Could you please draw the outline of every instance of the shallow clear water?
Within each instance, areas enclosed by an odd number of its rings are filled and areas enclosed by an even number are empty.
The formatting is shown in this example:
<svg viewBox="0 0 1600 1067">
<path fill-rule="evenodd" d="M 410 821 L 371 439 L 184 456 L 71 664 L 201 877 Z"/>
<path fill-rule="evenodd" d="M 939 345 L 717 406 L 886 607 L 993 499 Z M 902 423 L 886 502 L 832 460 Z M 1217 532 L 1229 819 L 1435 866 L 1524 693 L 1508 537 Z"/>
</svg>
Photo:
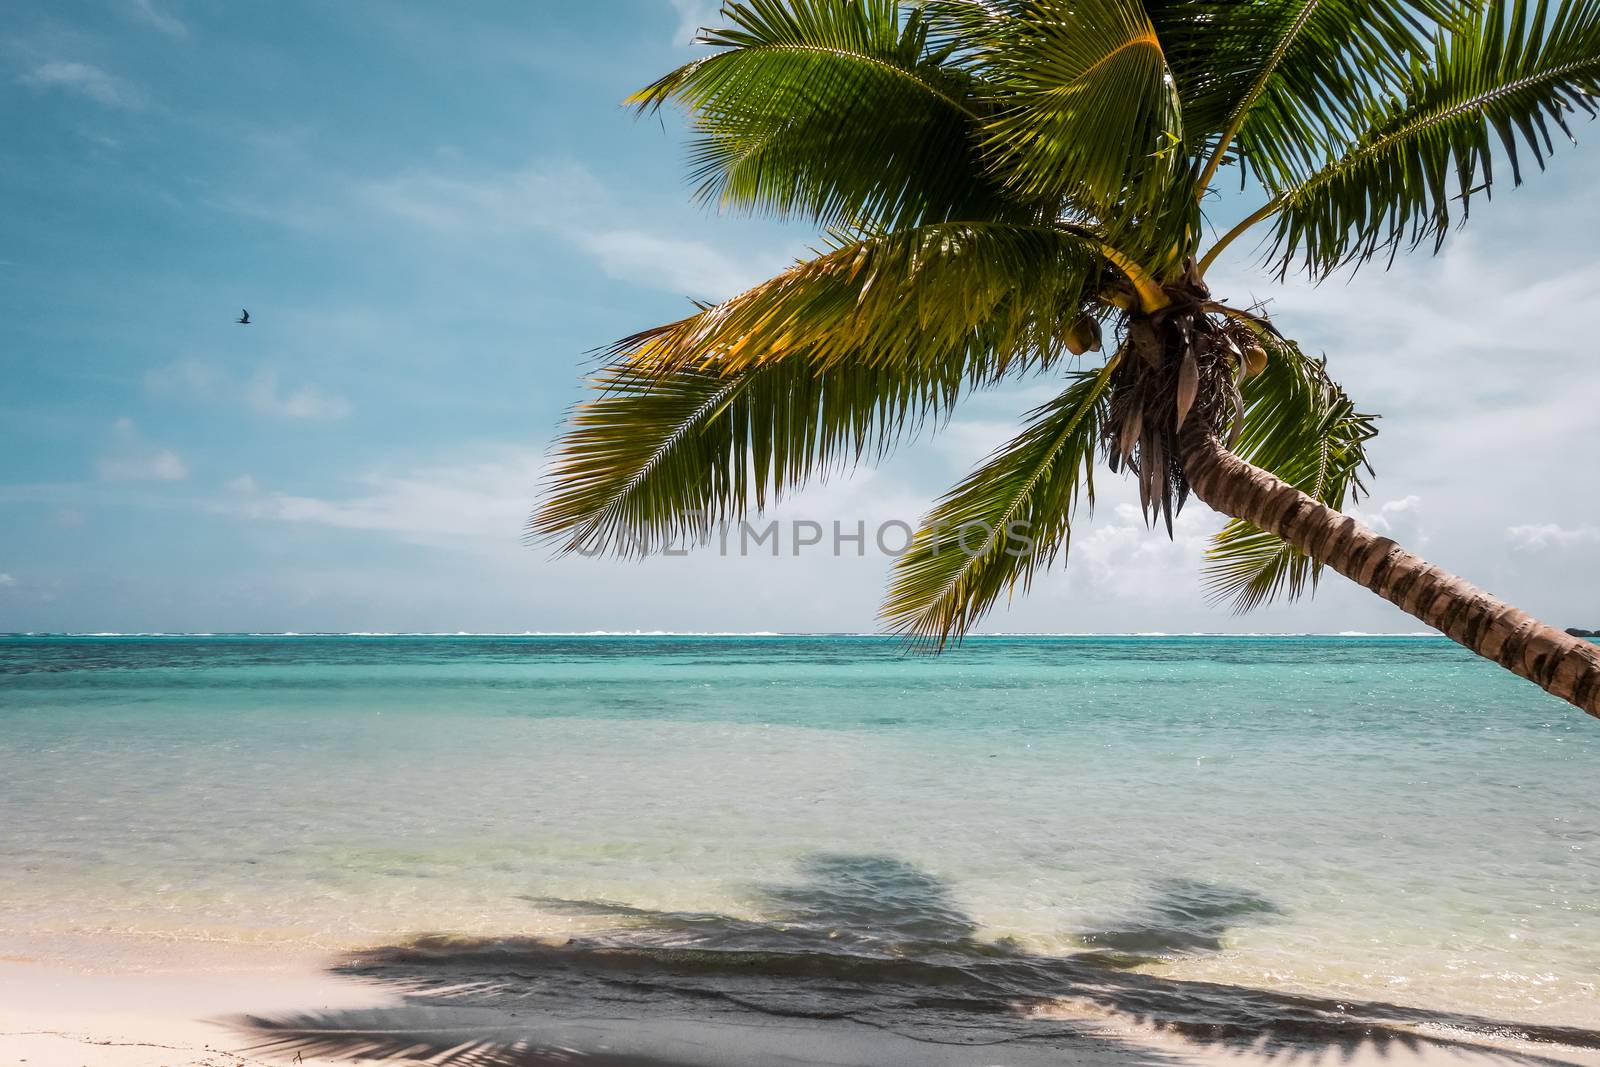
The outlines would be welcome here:
<svg viewBox="0 0 1600 1067">
<path fill-rule="evenodd" d="M 1439 638 L 981 638 L 941 657 L 905 657 L 892 641 L 857 637 L 769 638 L 29 638 L 0 638 L 0 944 L 86 935 L 242 940 L 337 948 L 394 944 L 427 932 L 488 939 L 618 930 L 640 944 L 811 951 L 819 937 L 845 956 L 924 959 L 959 944 L 968 957 L 1102 966 L 1140 975 L 1411 1004 L 1511 1020 L 1593 1025 L 1600 1013 L 1600 725 Z"/>
</svg>

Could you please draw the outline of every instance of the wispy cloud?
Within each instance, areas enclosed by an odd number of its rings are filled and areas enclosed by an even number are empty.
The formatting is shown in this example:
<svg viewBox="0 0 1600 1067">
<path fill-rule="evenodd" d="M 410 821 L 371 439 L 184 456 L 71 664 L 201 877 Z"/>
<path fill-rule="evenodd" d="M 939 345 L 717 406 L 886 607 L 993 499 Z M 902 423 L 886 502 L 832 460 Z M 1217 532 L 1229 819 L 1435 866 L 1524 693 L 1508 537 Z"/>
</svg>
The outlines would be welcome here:
<svg viewBox="0 0 1600 1067">
<path fill-rule="evenodd" d="M 675 30 L 673 44 L 686 45 L 693 43 L 701 28 L 716 23 L 722 0 L 670 0 L 672 6 L 679 16 L 679 21 Z"/>
<path fill-rule="evenodd" d="M 0 588 L 16 586 L 17 582 L 11 573 L 0 572 Z"/>
<path fill-rule="evenodd" d="M 266 369 L 257 374 L 246 387 L 245 394 L 251 408 L 263 414 L 280 418 L 310 420 L 337 420 L 348 416 L 352 409 L 348 401 L 341 395 L 325 391 L 309 384 L 287 391 L 280 388 L 276 370 Z"/>
<path fill-rule="evenodd" d="M 356 480 L 350 493 L 320 496 L 260 491 L 253 478 L 237 478 L 227 486 L 234 495 L 217 505 L 220 511 L 245 517 L 382 533 L 401 541 L 478 552 L 521 551 L 522 529 L 547 474 L 548 457 L 542 450 L 499 444 L 485 447 L 479 456 L 413 466 L 399 471 L 372 472 Z M 869 531 L 890 520 L 914 524 L 928 503 L 922 495 L 865 469 L 849 479 L 820 481 L 770 507 L 761 521 L 809 520 L 830 531 L 835 520 L 852 532 L 860 522 Z M 888 542 L 898 543 L 899 533 L 893 533 Z"/>
<path fill-rule="evenodd" d="M 618 212 L 604 188 L 585 168 L 569 164 L 553 164 L 472 176 L 421 171 L 366 185 L 361 191 L 362 200 L 375 209 L 456 240 L 487 241 L 554 235 L 590 256 L 602 271 L 615 278 L 701 299 L 724 299 L 771 275 L 789 258 L 768 252 L 737 257 L 700 240 L 634 226 L 596 227 L 595 219 L 614 218 Z"/>
<path fill-rule="evenodd" d="M 21 76 L 21 83 L 30 87 L 47 90 L 57 89 L 77 94 L 105 106 L 131 110 L 141 109 L 145 103 L 143 93 L 130 83 L 98 67 L 81 62 L 53 61 L 42 64 Z"/>
<path fill-rule="evenodd" d="M 1582 544 L 1600 544 L 1600 527 L 1587 524 L 1568 528 L 1555 523 L 1513 525 L 1506 530 L 1507 536 L 1516 548 L 1523 551 L 1538 551 L 1567 548 Z"/>
<path fill-rule="evenodd" d="M 308 383 L 290 388 L 282 387 L 277 369 L 264 367 L 248 380 L 237 380 L 214 364 L 187 358 L 158 368 L 146 375 L 146 389 L 154 395 L 180 395 L 208 404 L 239 404 L 265 416 L 284 419 L 331 421 L 347 417 L 353 409 L 349 401 L 341 394 Z"/>
<path fill-rule="evenodd" d="M 614 230 L 595 234 L 576 234 L 575 239 L 580 246 L 592 254 L 603 271 L 612 277 L 700 297 L 725 297 L 741 291 L 757 281 L 759 272 L 701 241 L 671 238 L 636 230 Z"/>
<path fill-rule="evenodd" d="M 1597 380 L 1589 344 L 1596 293 L 1600 291 L 1600 265 L 1580 242 L 1530 241 L 1527 234 L 1545 228 L 1532 218 L 1522 227 L 1494 231 L 1485 226 L 1456 233 L 1438 257 L 1418 252 L 1400 259 L 1390 271 L 1372 263 L 1354 276 L 1316 285 L 1294 277 L 1285 285 L 1272 284 L 1241 261 L 1220 273 L 1214 289 L 1235 304 L 1265 296 L 1276 323 L 1311 351 L 1327 350 L 1330 367 L 1358 393 L 1357 402 L 1435 413 L 1445 409 L 1454 425 L 1481 411 L 1505 412 L 1507 405 L 1550 396 L 1545 375 Z M 1574 203 L 1560 225 L 1576 234 L 1600 225 L 1600 207 Z M 1563 392 L 1586 406 L 1588 394 L 1579 386 Z M 1519 374 L 1515 367 L 1536 361 L 1540 375 Z M 1539 206 L 1522 202 L 1496 221 Z"/>
<path fill-rule="evenodd" d="M 276 492 L 259 492 L 253 480 L 234 479 L 229 488 L 245 499 L 226 501 L 220 509 L 244 517 L 384 533 L 407 542 L 459 548 L 478 548 L 486 545 L 515 546 L 545 459 L 533 450 L 497 450 L 494 455 L 475 462 L 423 466 L 399 474 L 379 473 L 360 478 L 355 492 L 341 497 L 315 497 Z"/>
<path fill-rule="evenodd" d="M 574 228 L 598 214 L 601 203 L 597 180 L 585 167 L 570 163 L 556 163 L 474 175 L 418 169 L 383 180 L 368 182 L 359 194 L 372 207 L 446 235 L 477 238 L 489 233 L 526 233 L 531 230 Z"/>
<path fill-rule="evenodd" d="M 1123 501 L 1092 515 L 1085 509 L 1080 518 L 1082 531 L 1072 540 L 1068 580 L 1093 595 L 1153 603 L 1170 602 L 1176 599 L 1197 599 L 1201 592 L 1200 576 L 1206 548 L 1222 520 L 1200 508 L 1186 508 L 1175 518 L 1172 540 L 1150 529 L 1137 505 Z"/>
<path fill-rule="evenodd" d="M 157 6 L 155 0 L 129 0 L 129 13 L 137 20 L 163 33 L 176 38 L 188 37 L 189 31 L 188 26 L 174 14 Z"/>
<path fill-rule="evenodd" d="M 1416 494 L 1409 494 L 1400 498 L 1387 500 L 1376 508 L 1357 506 L 1352 506 L 1345 509 L 1355 518 L 1379 533 L 1399 538 L 1413 548 L 1419 548 L 1427 543 L 1428 537 L 1422 526 L 1423 504 L 1422 498 Z"/>
<path fill-rule="evenodd" d="M 179 481 L 188 477 L 189 471 L 183 459 L 174 451 L 156 446 L 146 441 L 131 419 L 123 418 L 112 424 L 112 446 L 97 460 L 97 470 L 101 480 L 118 482 L 129 481 Z"/>
</svg>

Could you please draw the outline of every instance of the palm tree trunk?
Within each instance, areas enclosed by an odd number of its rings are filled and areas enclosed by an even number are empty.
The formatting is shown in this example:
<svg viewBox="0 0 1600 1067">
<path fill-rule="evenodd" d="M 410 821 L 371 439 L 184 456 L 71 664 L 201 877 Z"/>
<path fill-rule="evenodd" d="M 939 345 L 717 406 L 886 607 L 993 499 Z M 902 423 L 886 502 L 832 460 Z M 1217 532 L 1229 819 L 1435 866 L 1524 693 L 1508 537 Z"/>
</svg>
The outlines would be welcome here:
<svg viewBox="0 0 1600 1067">
<path fill-rule="evenodd" d="M 1196 426 L 1182 437 L 1183 465 L 1195 495 L 1215 510 L 1253 523 L 1384 598 L 1474 652 L 1535 683 L 1593 716 L 1600 717 L 1600 647 L 1550 626 L 1407 551 L 1394 542 L 1234 455 L 1210 432 Z"/>
</svg>

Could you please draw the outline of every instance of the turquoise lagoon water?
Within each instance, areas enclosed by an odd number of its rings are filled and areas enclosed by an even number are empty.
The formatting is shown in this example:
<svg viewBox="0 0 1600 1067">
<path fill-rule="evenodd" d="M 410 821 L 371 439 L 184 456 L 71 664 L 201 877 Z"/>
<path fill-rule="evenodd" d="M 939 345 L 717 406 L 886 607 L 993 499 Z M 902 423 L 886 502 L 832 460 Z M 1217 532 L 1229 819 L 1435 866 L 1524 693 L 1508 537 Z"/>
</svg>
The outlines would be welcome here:
<svg viewBox="0 0 1600 1067">
<path fill-rule="evenodd" d="M 1123 974 L 1425 1006 L 1507 1020 L 1592 1026 L 1600 1013 L 1600 725 L 1439 638 L 979 638 L 941 657 L 905 656 L 893 641 L 862 637 L 16 637 L 0 639 L 0 947 L 129 939 L 236 941 L 332 950 L 398 944 L 428 932 L 467 938 L 630 936 L 657 946 L 737 946 L 885 959 L 962 951 L 965 958 L 1081 961 Z"/>
</svg>

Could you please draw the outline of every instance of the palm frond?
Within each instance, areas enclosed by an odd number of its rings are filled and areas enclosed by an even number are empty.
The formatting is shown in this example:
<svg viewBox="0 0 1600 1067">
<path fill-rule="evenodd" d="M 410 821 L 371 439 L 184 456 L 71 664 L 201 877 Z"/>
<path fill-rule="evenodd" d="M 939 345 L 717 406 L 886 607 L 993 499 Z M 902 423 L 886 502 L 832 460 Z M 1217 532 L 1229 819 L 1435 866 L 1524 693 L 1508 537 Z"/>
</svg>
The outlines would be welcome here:
<svg viewBox="0 0 1600 1067">
<path fill-rule="evenodd" d="M 1081 490 L 1093 497 L 1092 468 L 1113 361 L 1097 372 L 1079 374 L 1065 393 L 1030 414 L 1028 429 L 1002 447 L 936 504 L 896 563 L 891 584 L 881 615 L 897 633 L 941 646 L 952 636 L 959 637 L 987 612 L 1001 593 L 1019 584 L 1026 591 L 1037 568 L 1048 565 L 1068 548 L 1070 521 Z"/>
<path fill-rule="evenodd" d="M 530 536 L 555 540 L 564 551 L 645 553 L 675 539 L 702 538 L 715 524 L 736 517 L 837 464 L 852 462 L 917 429 L 927 417 L 945 414 L 961 388 L 987 385 L 1010 373 L 1050 366 L 1064 354 L 1074 324 L 1103 270 L 1093 240 L 1058 228 L 959 223 L 932 225 L 847 241 L 719 305 L 624 339 L 608 349 L 609 364 L 594 381 L 602 395 L 575 410 L 550 479 L 550 498 L 529 525 Z"/>
<path fill-rule="evenodd" d="M 1312 171 L 1348 138 L 1349 126 L 1375 94 L 1391 90 L 1405 80 L 1413 60 L 1423 56 L 1438 28 L 1464 16 L 1468 0 L 1146 0 L 1177 81 L 1189 140 L 1208 159 L 1199 181 L 1203 193 L 1222 162 L 1244 163 L 1244 169 L 1272 191 Z"/>
<path fill-rule="evenodd" d="M 1554 148 L 1550 125 L 1572 138 L 1569 119 L 1579 111 L 1594 116 L 1600 89 L 1600 0 L 1564 0 L 1553 7 L 1544 0 L 1486 0 L 1467 23 L 1439 37 L 1429 62 L 1413 64 L 1404 93 L 1371 105 L 1349 150 L 1280 196 L 1275 246 L 1285 271 L 1298 256 L 1313 275 L 1431 239 L 1437 251 L 1455 216 L 1451 201 L 1459 200 L 1459 217 L 1465 219 L 1472 196 L 1493 186 L 1493 140 L 1498 140 L 1517 184 L 1522 181 L 1521 151 L 1530 153 L 1540 168 Z"/>
<path fill-rule="evenodd" d="M 835 246 L 724 302 L 672 323 L 621 340 L 609 354 L 655 374 L 693 368 L 725 374 L 802 350 L 819 368 L 854 360 L 877 366 L 907 365 L 932 359 L 959 358 L 977 378 L 1048 363 L 1058 355 L 1068 327 L 1104 269 L 1095 240 L 1059 227 L 958 222 L 933 224 L 887 233 L 839 239 Z"/>
<path fill-rule="evenodd" d="M 1161 199 L 1184 164 L 1181 108 L 1158 35 L 1138 0 L 1012 0 L 1006 6 L 1009 16 L 992 20 L 984 56 L 990 79 L 1002 94 L 1006 108 L 987 124 L 987 143 L 1005 182 L 1026 198 L 1040 197 L 1085 206 L 1107 224 L 1139 216 Z"/>
<path fill-rule="evenodd" d="M 1018 0 L 904 0 L 905 4 L 921 13 L 937 37 L 954 45 L 951 54 L 959 54 L 977 47 L 977 42 L 992 36 L 998 21 L 1014 16 Z"/>
<path fill-rule="evenodd" d="M 1343 389 L 1328 376 L 1323 361 L 1305 356 L 1295 344 L 1263 329 L 1258 338 L 1269 352 L 1265 370 L 1241 385 L 1246 414 L 1234 452 L 1336 510 L 1364 494 L 1363 472 L 1371 473 L 1365 446 L 1376 435 L 1375 416 L 1359 413 Z M 1246 521 L 1234 519 L 1217 534 L 1207 554 L 1205 581 L 1213 601 L 1231 601 L 1235 610 L 1241 613 L 1282 596 L 1292 600 L 1315 588 L 1322 566 L 1275 536 Z"/>
<path fill-rule="evenodd" d="M 671 101 L 684 106 L 699 137 L 690 148 L 691 175 L 698 197 L 723 206 L 803 216 L 824 225 L 871 225 L 882 228 L 960 217 L 992 217 L 1008 210 L 1002 193 L 978 159 L 978 127 L 992 107 L 973 71 L 948 62 L 949 47 L 921 13 L 891 0 L 752 0 L 723 6 L 727 27 L 704 31 L 700 41 L 721 50 L 680 67 L 628 99 L 641 110 L 658 109 Z"/>
<path fill-rule="evenodd" d="M 607 367 L 592 380 L 600 395 L 574 409 L 547 478 L 548 497 L 527 523 L 528 539 L 554 542 L 562 552 L 635 556 L 705 541 L 718 526 L 764 508 L 810 479 L 886 452 L 896 441 L 915 435 L 929 420 L 945 417 L 966 383 L 959 362 L 933 360 L 915 367 L 886 368 L 855 361 L 820 367 L 801 352 L 785 358 L 756 363 L 728 375 L 693 368 L 657 376 L 624 363 Z"/>
</svg>

